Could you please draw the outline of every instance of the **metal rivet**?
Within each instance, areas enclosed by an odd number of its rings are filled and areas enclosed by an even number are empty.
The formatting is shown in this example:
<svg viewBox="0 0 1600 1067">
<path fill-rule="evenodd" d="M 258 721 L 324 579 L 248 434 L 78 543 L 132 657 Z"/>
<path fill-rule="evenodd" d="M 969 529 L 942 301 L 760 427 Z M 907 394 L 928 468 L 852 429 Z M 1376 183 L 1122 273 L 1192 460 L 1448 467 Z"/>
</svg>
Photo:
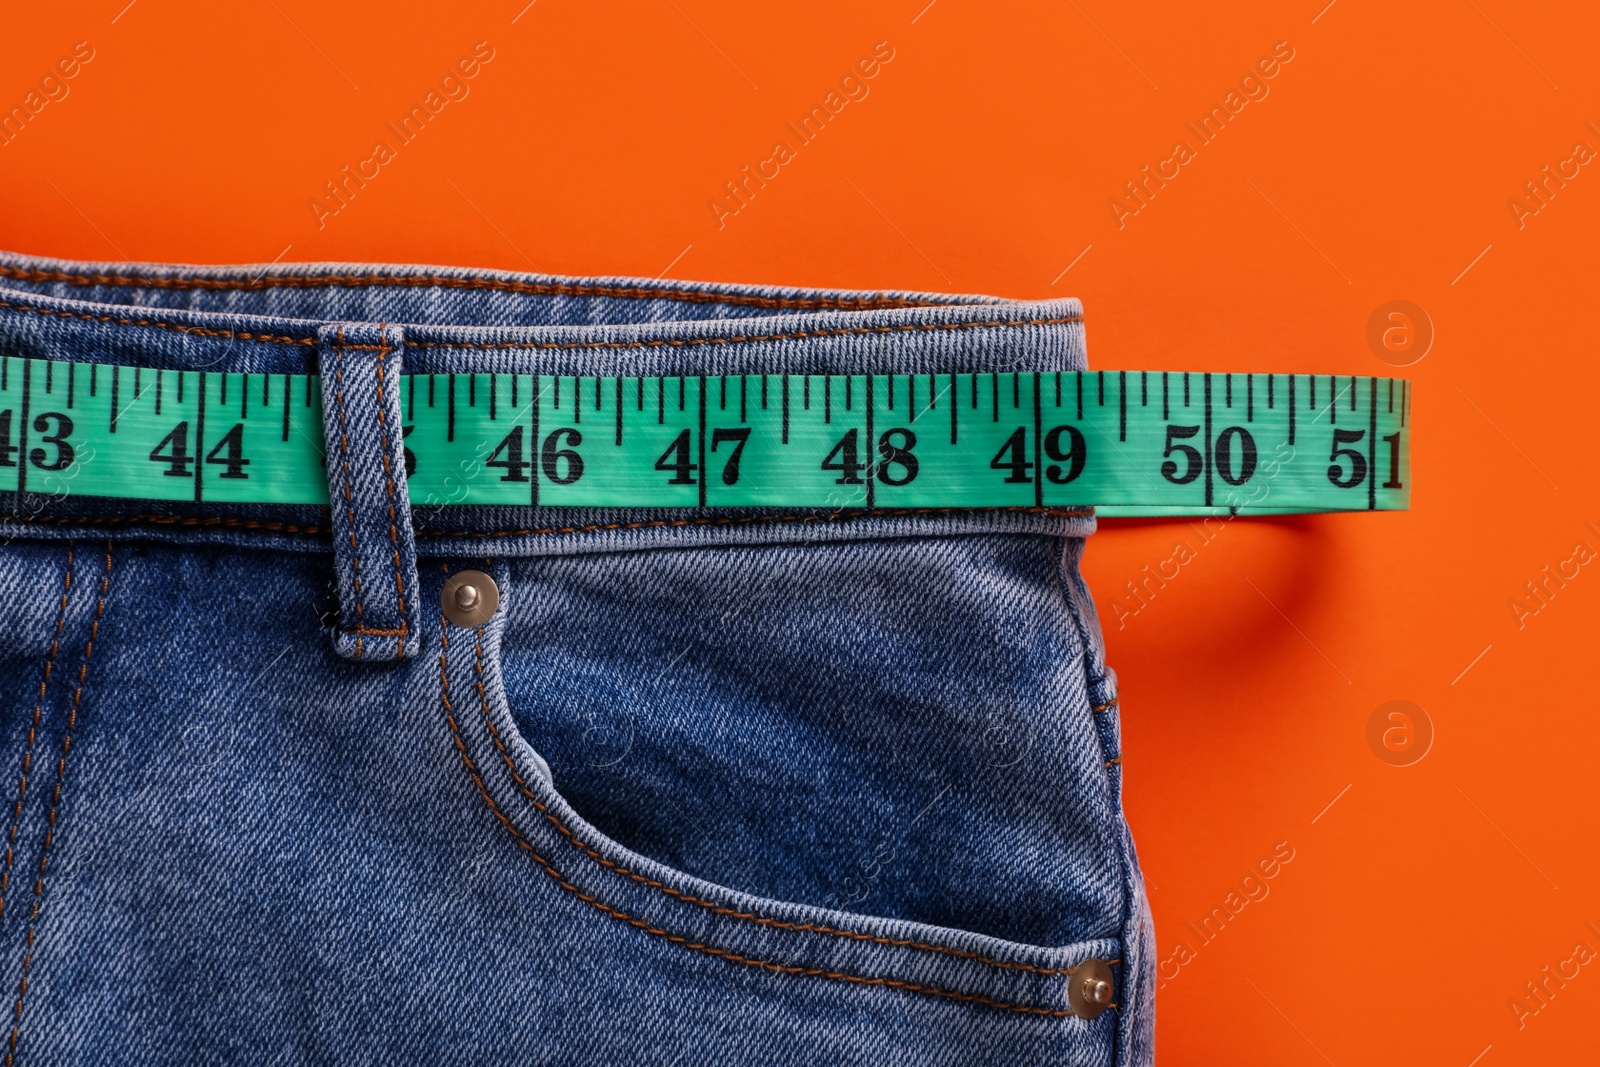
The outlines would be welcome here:
<svg viewBox="0 0 1600 1067">
<path fill-rule="evenodd" d="M 1106 961 L 1091 958 L 1074 967 L 1068 989 L 1070 1006 L 1074 1013 L 1085 1019 L 1093 1019 L 1110 1007 L 1115 995 L 1115 985 L 1110 966 Z"/>
<path fill-rule="evenodd" d="M 441 607 L 447 619 L 456 625 L 467 628 L 477 628 L 488 622 L 499 608 L 499 590 L 491 577 L 482 571 L 463 570 L 447 578 L 442 592 Z"/>
</svg>

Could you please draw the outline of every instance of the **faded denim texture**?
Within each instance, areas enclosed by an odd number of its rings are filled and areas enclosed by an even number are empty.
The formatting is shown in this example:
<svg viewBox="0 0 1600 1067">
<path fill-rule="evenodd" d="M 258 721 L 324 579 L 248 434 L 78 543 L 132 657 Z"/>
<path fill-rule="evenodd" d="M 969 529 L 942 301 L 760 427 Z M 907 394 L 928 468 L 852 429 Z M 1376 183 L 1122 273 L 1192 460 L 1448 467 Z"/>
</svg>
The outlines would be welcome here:
<svg viewBox="0 0 1600 1067">
<path fill-rule="evenodd" d="M 1083 369 L 1083 329 L 1078 302 L 737 287 L 395 267 L 184 268 L 68 263 L 0 255 L 0 354 L 153 367 L 322 374 L 332 508 L 8 497 L 0 503 L 0 816 L 8 825 L 0 888 L 0 975 L 6 1063 L 1147 1064 L 1152 1061 L 1154 941 L 1123 808 L 1116 684 L 1078 564 L 1094 520 L 1086 511 L 1027 509 L 902 513 L 608 511 L 408 505 L 398 431 L 398 374 L 458 371 L 583 374 L 864 373 Z M 502 606 L 481 630 L 447 623 L 438 607 L 445 577 L 467 567 L 493 575 Z M 1069 1014 L 1066 971 L 1087 958 L 1115 960 L 1116 1006 L 1091 1021 Z"/>
</svg>

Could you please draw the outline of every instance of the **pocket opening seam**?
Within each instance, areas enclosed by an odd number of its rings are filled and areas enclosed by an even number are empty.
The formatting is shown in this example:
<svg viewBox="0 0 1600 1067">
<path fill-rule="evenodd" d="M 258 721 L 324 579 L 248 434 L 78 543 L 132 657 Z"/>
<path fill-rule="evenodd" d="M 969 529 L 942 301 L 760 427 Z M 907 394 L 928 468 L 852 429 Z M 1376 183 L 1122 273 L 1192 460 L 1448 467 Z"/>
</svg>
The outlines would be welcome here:
<svg viewBox="0 0 1600 1067">
<path fill-rule="evenodd" d="M 744 965 L 756 967 L 775 973 L 822 977 L 864 986 L 881 986 L 993 1007 L 1017 1013 L 1057 1018 L 1079 1017 L 1071 1010 L 1017 1004 L 980 995 L 883 977 L 870 977 L 820 968 L 786 964 L 744 956 L 669 932 L 605 903 L 577 886 L 540 853 L 496 802 L 465 745 L 450 698 L 447 650 L 449 646 L 448 621 L 441 616 L 440 680 L 442 701 L 454 744 L 481 797 L 490 811 L 513 838 L 558 885 L 601 912 L 652 935 L 689 949 Z M 482 686 L 481 630 L 476 635 L 478 646 L 479 690 L 488 719 L 487 695 Z M 945 952 L 940 946 L 929 946 Z"/>
<path fill-rule="evenodd" d="M 911 939 L 901 939 L 846 930 L 813 923 L 794 923 L 739 910 L 698 897 L 636 872 L 604 856 L 590 844 L 584 841 L 547 807 L 527 785 L 512 760 L 497 727 L 493 723 L 483 682 L 481 631 L 476 646 L 477 685 L 488 729 L 502 761 L 520 791 L 566 840 L 605 868 L 681 901 L 704 908 L 715 914 L 752 922 L 760 925 L 806 933 L 818 933 L 866 942 L 935 952 L 984 963 L 1001 969 L 1016 970 L 1048 976 L 1070 976 L 1078 968 L 1047 968 L 1029 964 L 996 960 L 981 954 Z"/>
</svg>

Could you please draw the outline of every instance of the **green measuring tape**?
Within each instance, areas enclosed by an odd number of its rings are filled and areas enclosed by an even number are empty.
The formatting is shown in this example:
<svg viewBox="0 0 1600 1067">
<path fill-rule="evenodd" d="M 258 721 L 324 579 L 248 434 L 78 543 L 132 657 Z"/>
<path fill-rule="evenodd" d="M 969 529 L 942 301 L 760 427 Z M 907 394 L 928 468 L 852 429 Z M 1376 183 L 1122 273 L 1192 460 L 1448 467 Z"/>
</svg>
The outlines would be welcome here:
<svg viewBox="0 0 1600 1067">
<path fill-rule="evenodd" d="M 598 377 L 475 373 L 402 375 L 399 398 L 409 498 L 413 503 L 631 508 L 773 507 L 800 508 L 1096 507 L 1105 515 L 1404 510 L 1409 502 L 1409 382 L 1354 376 L 1105 371 L 1035 373 Z M 176 371 L 7 357 L 0 360 L 0 490 L 72 496 L 238 503 L 329 504 L 320 383 L 317 376 Z"/>
</svg>

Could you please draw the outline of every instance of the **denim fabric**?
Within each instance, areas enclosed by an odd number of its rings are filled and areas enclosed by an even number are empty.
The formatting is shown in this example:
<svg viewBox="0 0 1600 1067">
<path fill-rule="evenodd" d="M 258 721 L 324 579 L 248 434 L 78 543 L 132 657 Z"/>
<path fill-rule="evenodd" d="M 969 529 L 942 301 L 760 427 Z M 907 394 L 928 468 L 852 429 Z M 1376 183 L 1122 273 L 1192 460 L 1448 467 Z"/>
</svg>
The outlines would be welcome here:
<svg viewBox="0 0 1600 1067">
<path fill-rule="evenodd" d="M 1137 862 L 1124 819 L 1116 686 L 1078 565 L 1094 519 L 1085 511 L 1030 509 L 902 513 L 409 508 L 392 383 L 404 372 L 859 373 L 1082 369 L 1083 330 L 1078 303 L 548 278 L 438 269 L 331 267 L 202 269 L 66 263 L 0 255 L 0 354 L 164 367 L 322 373 L 332 508 L 133 502 L 11 494 L 0 506 L 0 817 L 8 826 L 0 884 L 0 979 L 7 1063 L 669 1063 L 1150 1064 L 1154 945 Z M 480 630 L 448 623 L 439 608 L 444 579 L 465 567 L 491 574 L 501 608 Z M 1090 1021 L 1068 1013 L 1067 970 L 1089 958 L 1115 961 L 1116 1007 Z"/>
<path fill-rule="evenodd" d="M 383 325 L 331 324 L 319 330 L 318 358 L 330 501 L 329 515 L 341 612 L 334 645 L 341 655 L 354 659 L 399 659 L 415 652 L 416 641 L 406 642 L 420 627 L 414 536 L 406 491 L 403 431 L 399 397 L 403 339 L 400 331 Z"/>
</svg>

